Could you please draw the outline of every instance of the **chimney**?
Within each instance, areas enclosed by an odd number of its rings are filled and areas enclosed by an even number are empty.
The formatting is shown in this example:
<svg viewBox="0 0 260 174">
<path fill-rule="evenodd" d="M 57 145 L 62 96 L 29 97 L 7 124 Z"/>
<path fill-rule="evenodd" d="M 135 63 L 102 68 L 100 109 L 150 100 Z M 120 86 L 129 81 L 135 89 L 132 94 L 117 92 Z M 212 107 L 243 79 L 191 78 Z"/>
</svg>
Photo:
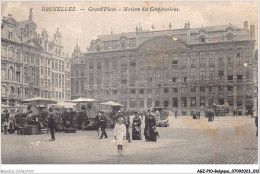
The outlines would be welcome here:
<svg viewBox="0 0 260 174">
<path fill-rule="evenodd" d="M 244 31 L 245 29 L 248 33 L 248 21 L 244 21 Z"/>
<path fill-rule="evenodd" d="M 250 35 L 251 39 L 253 39 L 254 41 L 255 37 L 255 26 L 251 24 L 250 27 Z"/>
</svg>

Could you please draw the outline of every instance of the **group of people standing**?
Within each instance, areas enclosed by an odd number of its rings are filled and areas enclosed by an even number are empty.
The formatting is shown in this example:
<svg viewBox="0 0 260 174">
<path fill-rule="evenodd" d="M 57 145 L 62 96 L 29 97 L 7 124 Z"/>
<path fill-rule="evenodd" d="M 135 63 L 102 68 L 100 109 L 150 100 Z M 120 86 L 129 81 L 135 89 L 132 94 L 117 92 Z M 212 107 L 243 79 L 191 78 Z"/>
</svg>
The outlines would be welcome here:
<svg viewBox="0 0 260 174">
<path fill-rule="evenodd" d="M 117 114 L 117 120 L 114 127 L 114 137 L 117 144 L 118 150 L 118 155 L 122 157 L 123 146 L 125 142 L 131 143 L 130 128 L 131 123 L 129 114 L 127 114 L 123 111 L 119 110 Z M 156 121 L 155 114 L 150 110 L 148 110 L 148 112 L 145 116 L 145 125 L 144 132 L 145 140 L 148 141 L 157 141 L 157 136 L 159 136 L 158 132 L 156 128 Z M 141 114 L 135 111 L 134 113 L 134 117 L 132 123 L 132 140 L 142 140 L 142 126 L 141 128 L 143 118 Z M 107 121 L 106 116 L 105 116 L 103 111 L 99 111 L 98 114 L 95 119 L 96 125 L 96 129 L 98 134 L 98 138 L 102 140 L 103 137 L 108 138 L 106 131 L 106 125 Z M 100 137 L 99 135 L 99 131 L 100 127 L 102 132 Z"/>
</svg>

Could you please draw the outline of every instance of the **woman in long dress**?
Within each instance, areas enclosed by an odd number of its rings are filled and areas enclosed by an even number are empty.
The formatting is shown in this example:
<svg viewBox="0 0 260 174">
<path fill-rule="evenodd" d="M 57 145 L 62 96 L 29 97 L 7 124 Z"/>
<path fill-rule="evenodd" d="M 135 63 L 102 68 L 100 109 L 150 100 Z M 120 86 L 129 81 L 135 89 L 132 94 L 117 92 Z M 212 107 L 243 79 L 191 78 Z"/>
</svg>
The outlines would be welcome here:
<svg viewBox="0 0 260 174">
<path fill-rule="evenodd" d="M 124 142 L 126 138 L 126 127 L 123 123 L 124 119 L 123 118 L 119 118 L 118 121 L 119 122 L 115 125 L 114 132 L 115 139 L 117 143 L 118 149 L 118 156 L 122 156 L 123 146 Z"/>
<path fill-rule="evenodd" d="M 135 117 L 133 118 L 132 129 L 132 140 L 142 140 L 141 127 L 141 122 L 142 122 L 140 118 L 138 113 L 136 111 L 135 113 Z"/>
</svg>

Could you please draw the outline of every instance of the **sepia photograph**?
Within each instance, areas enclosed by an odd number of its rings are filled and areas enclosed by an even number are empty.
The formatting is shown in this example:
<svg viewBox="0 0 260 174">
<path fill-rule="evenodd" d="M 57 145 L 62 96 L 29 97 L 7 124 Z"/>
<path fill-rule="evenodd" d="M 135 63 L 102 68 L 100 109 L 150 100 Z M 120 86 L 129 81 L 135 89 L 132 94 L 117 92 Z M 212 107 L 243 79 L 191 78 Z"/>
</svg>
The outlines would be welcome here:
<svg viewBox="0 0 260 174">
<path fill-rule="evenodd" d="M 230 2 L 226 1 L 216 2 L 181 2 L 177 1 L 169 2 L 144 1 L 136 2 L 102 2 L 34 1 L 2 1 L 1 6 L 1 164 L 15 164 L 189 164 L 249 164 L 258 165 L 258 159 L 258 2 Z M 243 172 L 250 173 L 259 173 L 259 168 Z M 234 168 L 228 172 L 240 172 Z M 195 173 L 204 173 L 196 170 Z"/>
</svg>

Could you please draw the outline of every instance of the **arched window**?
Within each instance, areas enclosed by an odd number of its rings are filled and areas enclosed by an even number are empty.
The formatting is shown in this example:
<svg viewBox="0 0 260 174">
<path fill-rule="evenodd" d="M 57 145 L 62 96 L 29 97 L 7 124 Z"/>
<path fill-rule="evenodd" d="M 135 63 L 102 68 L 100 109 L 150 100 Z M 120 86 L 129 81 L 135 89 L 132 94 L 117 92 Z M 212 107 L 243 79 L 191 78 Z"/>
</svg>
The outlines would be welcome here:
<svg viewBox="0 0 260 174">
<path fill-rule="evenodd" d="M 9 49 L 9 58 L 11 59 L 15 59 L 15 53 L 12 47 Z"/>
<path fill-rule="evenodd" d="M 14 77 L 14 72 L 15 74 L 14 69 L 11 65 L 10 68 L 8 70 L 8 80 L 10 80 L 14 81 L 15 80 Z"/>
<path fill-rule="evenodd" d="M 10 86 L 10 94 L 15 94 L 15 88 L 12 86 Z"/>
<path fill-rule="evenodd" d="M 18 87 L 17 90 L 17 94 L 20 95 L 20 87 Z"/>
<path fill-rule="evenodd" d="M 1 93 L 3 95 L 7 94 L 6 93 L 6 87 L 3 85 L 2 84 Z"/>
<path fill-rule="evenodd" d="M 79 82 L 77 80 L 75 83 L 75 92 L 79 92 Z"/>
<path fill-rule="evenodd" d="M 1 49 L 1 53 L 2 57 L 6 57 L 7 52 L 6 51 L 6 46 L 2 45 Z"/>
<path fill-rule="evenodd" d="M 16 52 L 16 59 L 19 63 L 20 61 L 20 51 L 18 49 Z"/>
</svg>

